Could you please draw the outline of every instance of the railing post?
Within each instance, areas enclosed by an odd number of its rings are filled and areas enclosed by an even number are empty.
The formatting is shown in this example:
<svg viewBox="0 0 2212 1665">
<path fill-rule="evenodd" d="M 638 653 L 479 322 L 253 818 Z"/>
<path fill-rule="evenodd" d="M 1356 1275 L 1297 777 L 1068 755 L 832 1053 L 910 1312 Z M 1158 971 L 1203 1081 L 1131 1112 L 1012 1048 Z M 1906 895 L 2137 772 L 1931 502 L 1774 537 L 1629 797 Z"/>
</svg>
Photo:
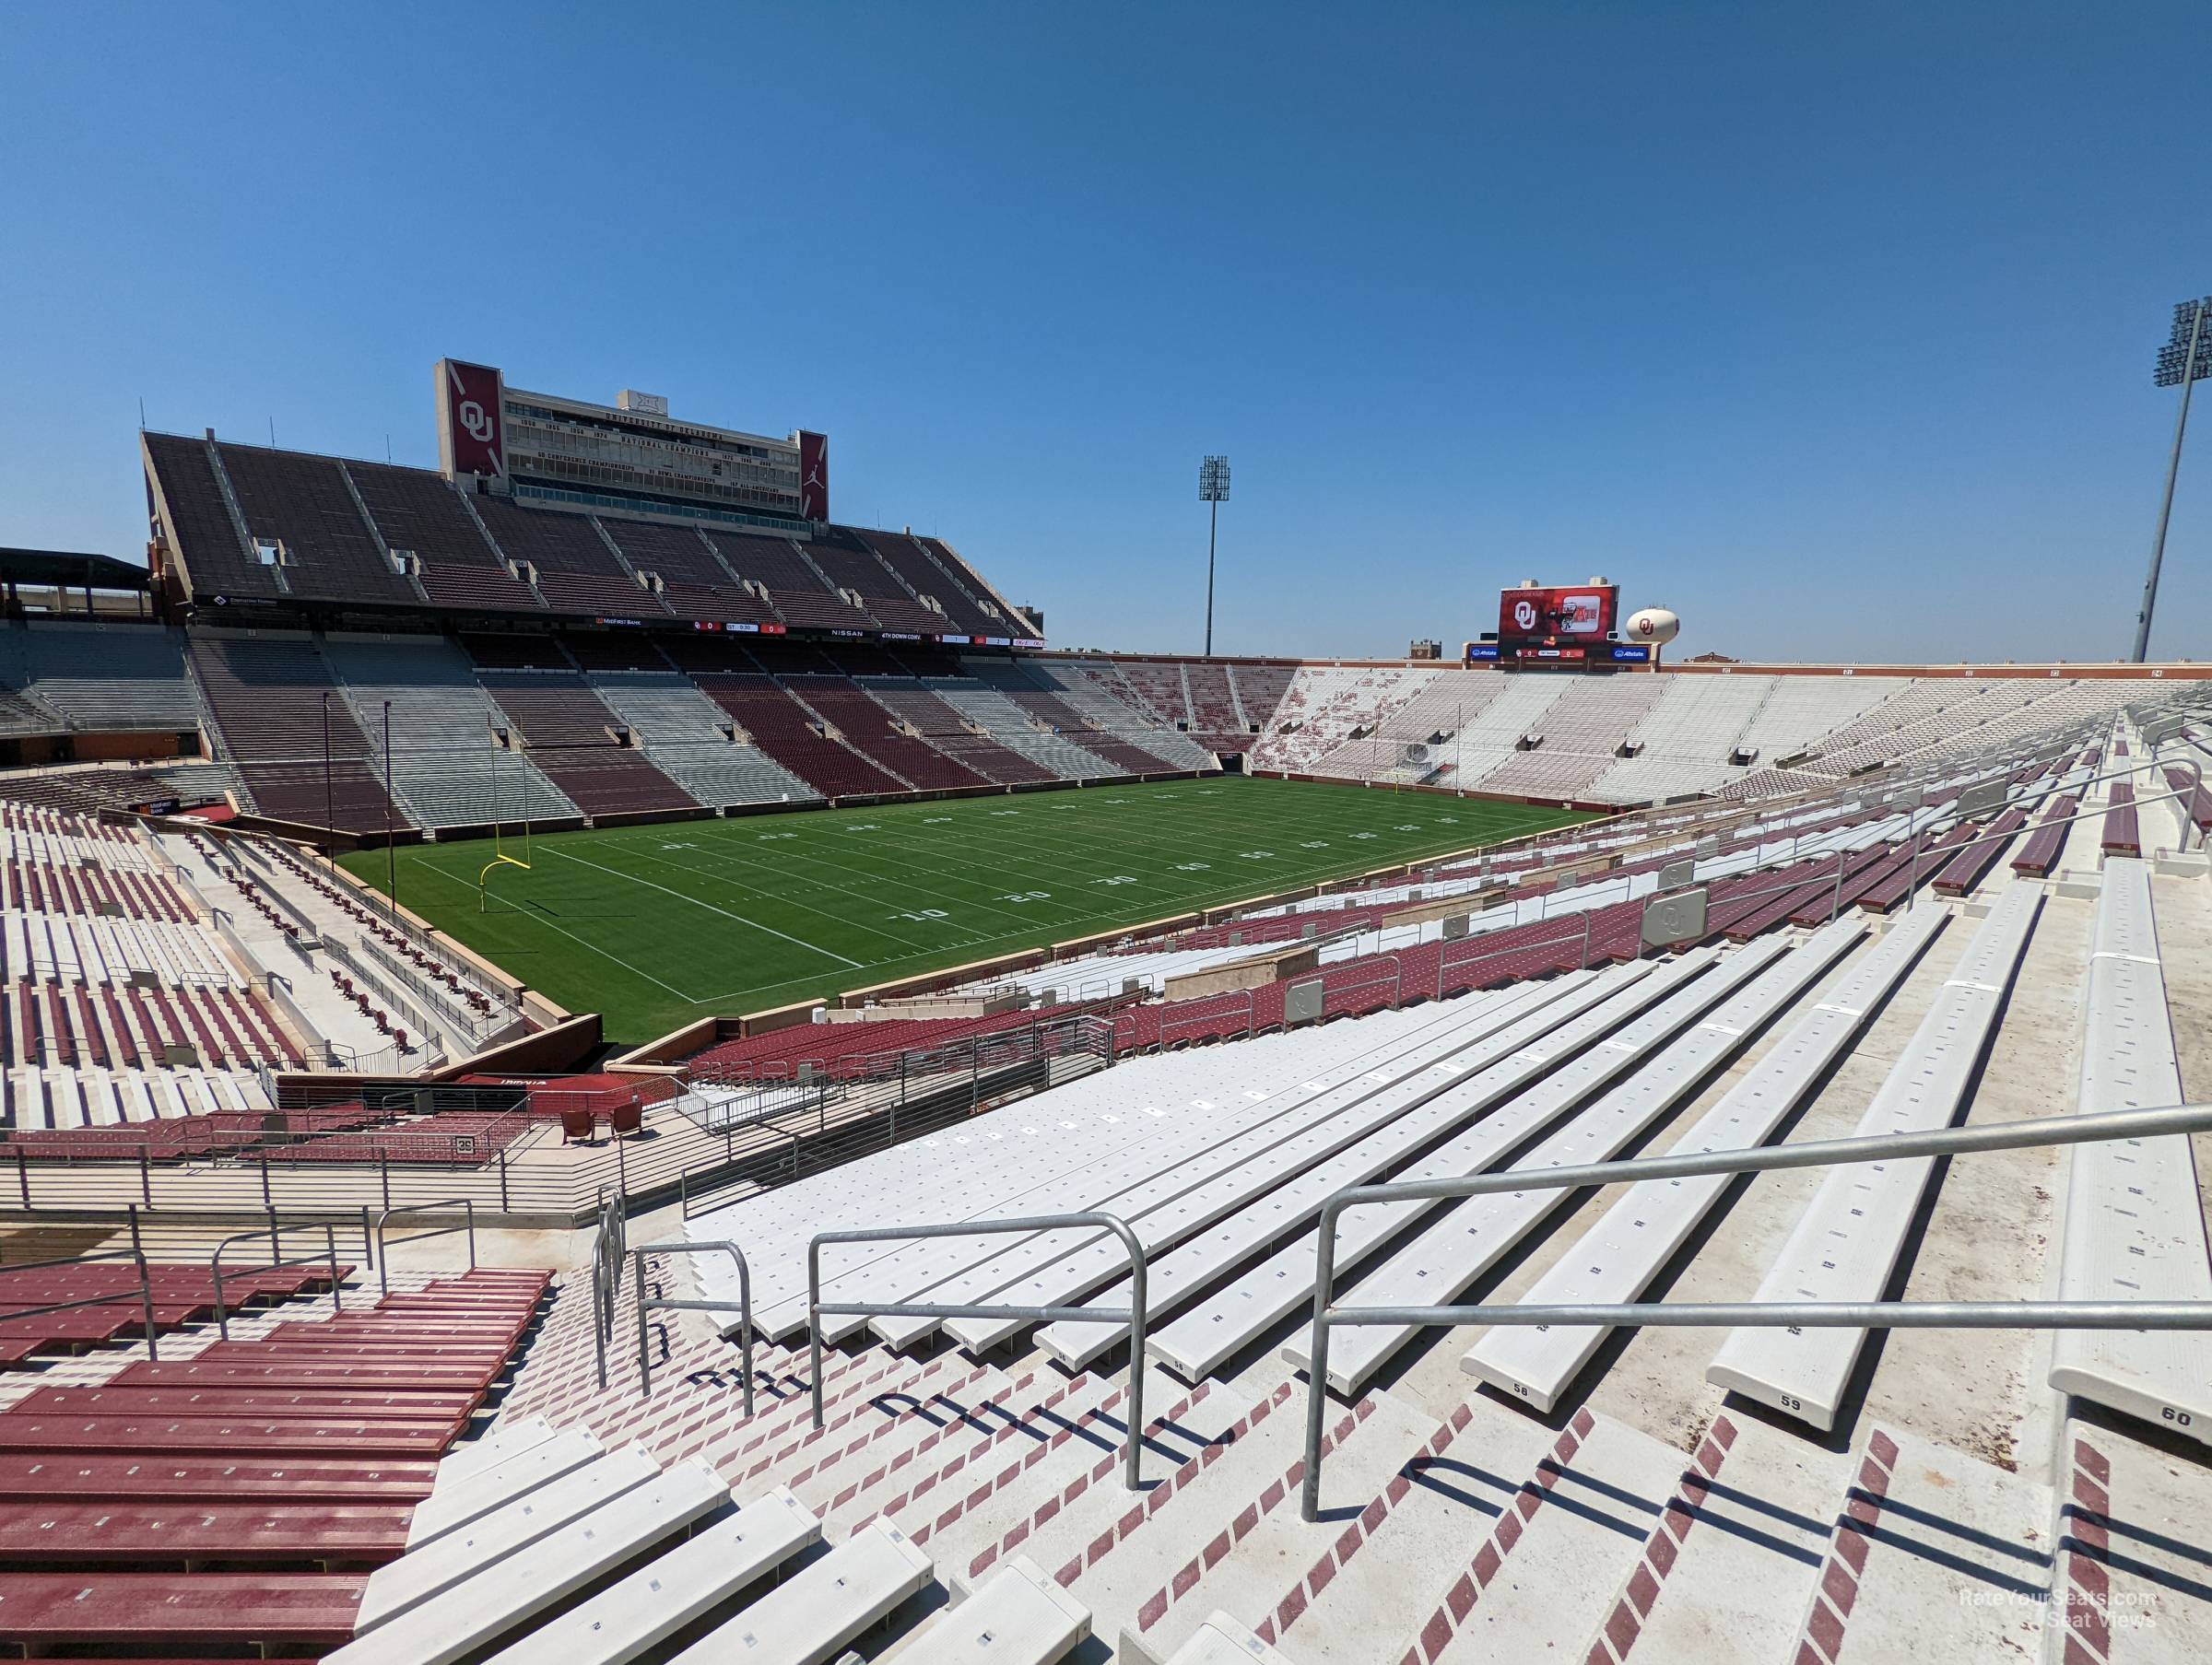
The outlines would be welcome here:
<svg viewBox="0 0 2212 1665">
<path fill-rule="evenodd" d="M 613 1136 L 618 1160 L 618 1190 L 627 1193 L 626 1157 L 623 1140 L 618 1132 Z M 502 1164 L 501 1179 L 502 1209 L 506 1208 L 505 1171 Z"/>
<path fill-rule="evenodd" d="M 23 1147 L 18 1144 L 16 1148 L 15 1155 L 18 1173 L 19 1190 L 21 1205 L 27 1210 L 31 1207 L 27 1162 Z"/>
<path fill-rule="evenodd" d="M 157 1330 L 151 1296 L 150 1272 L 144 1253 L 137 1206 L 133 1205 L 129 1213 L 129 1225 L 132 1249 L 141 1281 L 141 1306 L 149 1363 L 159 1363 Z"/>
<path fill-rule="evenodd" d="M 633 1281 L 637 1286 L 638 1307 L 638 1334 L 641 1396 L 650 1399 L 651 1390 L 651 1366 L 648 1335 L 648 1312 L 644 1271 L 641 1250 L 640 1262 L 634 1269 Z M 817 1419 L 819 1414 L 818 1395 Z"/>
<path fill-rule="evenodd" d="M 342 1278 L 335 1246 L 335 1225 L 325 1220 L 326 1255 L 331 1268 L 334 1317 L 342 1314 Z"/>
<path fill-rule="evenodd" d="M 151 1203 L 150 1178 L 150 1146 L 141 1143 L 139 1150 L 139 1160 L 141 1182 L 142 1202 L 150 1209 Z"/>
<path fill-rule="evenodd" d="M 265 1204 L 273 1213 L 273 1205 L 267 1152 L 265 1146 L 260 1153 L 261 1182 Z"/>
<path fill-rule="evenodd" d="M 497 1153 L 500 1190 L 502 1214 L 512 1213 L 509 1198 L 507 1153 L 503 1145 Z"/>
<path fill-rule="evenodd" d="M 380 1143 L 378 1147 L 379 1168 L 382 1208 L 389 1210 L 392 1204 L 388 1152 L 388 1145 Z"/>
<path fill-rule="evenodd" d="M 1329 1327 L 1327 1322 L 1333 1285 L 1335 1228 L 1342 1203 L 1334 1197 L 1324 1206 L 1318 1226 L 1312 1332 L 1309 1344 L 1309 1380 L 1300 1514 L 1309 1524 L 1318 1520 L 1323 1433 L 1326 1408 Z"/>
<path fill-rule="evenodd" d="M 377 1260 L 371 1242 L 371 1229 L 368 1204 L 363 1204 L 360 1208 L 362 1237 L 364 1248 L 364 1259 L 370 1271 L 377 1269 Z"/>
<path fill-rule="evenodd" d="M 819 1287 L 819 1241 L 818 1237 L 809 1239 L 807 1264 L 808 1286 L 808 1331 L 810 1354 L 811 1413 L 813 1427 L 818 1431 L 823 1427 L 823 1396 L 821 1339 L 818 1307 Z"/>
<path fill-rule="evenodd" d="M 269 1224 L 268 1227 L 271 1249 L 271 1256 L 273 1263 L 282 1259 L 280 1237 L 280 1229 L 275 1209 L 271 1206 L 267 1209 Z"/>
</svg>

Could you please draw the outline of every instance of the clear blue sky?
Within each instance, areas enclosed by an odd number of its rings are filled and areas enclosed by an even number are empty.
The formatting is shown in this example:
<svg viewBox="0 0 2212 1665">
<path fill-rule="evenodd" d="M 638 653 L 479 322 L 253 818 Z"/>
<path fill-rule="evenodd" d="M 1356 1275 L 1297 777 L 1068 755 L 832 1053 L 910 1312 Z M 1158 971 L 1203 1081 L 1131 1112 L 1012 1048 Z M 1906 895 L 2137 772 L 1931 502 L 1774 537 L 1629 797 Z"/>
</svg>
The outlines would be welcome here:
<svg viewBox="0 0 2212 1665">
<path fill-rule="evenodd" d="M 136 421 L 302 447 L 434 463 L 429 367 L 442 354 L 500 364 L 518 385 L 606 400 L 626 384 L 667 394 L 677 415 L 776 433 L 813 426 L 830 434 L 838 518 L 938 532 L 1047 619 L 1058 644 L 1196 650 L 1206 550 L 1198 457 L 1229 452 L 1217 644 L 1222 651 L 1366 654 L 1480 630 L 1502 582 L 1606 575 L 1686 618 L 1684 650 L 1798 657 L 2115 657 L 2129 642 L 2174 406 L 2148 380 L 2172 301 L 2212 289 L 2197 6 L 1546 4 L 1363 7 L 9 5 L 0 32 L 0 543 L 139 552 Z M 2170 542 L 2157 653 L 2212 658 L 2212 403 L 2206 404 Z"/>
</svg>

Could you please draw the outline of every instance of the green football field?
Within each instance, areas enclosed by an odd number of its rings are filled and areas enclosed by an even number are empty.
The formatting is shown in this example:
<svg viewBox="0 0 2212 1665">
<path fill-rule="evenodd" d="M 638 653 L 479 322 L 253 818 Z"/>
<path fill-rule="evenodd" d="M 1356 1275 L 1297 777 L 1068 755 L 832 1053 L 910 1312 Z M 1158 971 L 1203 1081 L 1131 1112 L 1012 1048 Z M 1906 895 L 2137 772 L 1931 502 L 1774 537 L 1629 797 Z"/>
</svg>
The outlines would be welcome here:
<svg viewBox="0 0 2212 1665">
<path fill-rule="evenodd" d="M 532 839 L 528 869 L 497 867 L 481 910 L 477 876 L 494 852 L 488 840 L 402 847 L 396 859 L 399 900 L 569 1009 L 603 1013 L 609 1039 L 636 1044 L 706 1015 L 754 1011 L 1517 836 L 1583 818 L 1571 812 L 1352 787 L 1221 778 L 560 833 Z M 382 889 L 387 853 L 371 850 L 345 858 L 349 870 Z M 511 832 L 501 848 L 520 856 L 522 842 Z"/>
</svg>

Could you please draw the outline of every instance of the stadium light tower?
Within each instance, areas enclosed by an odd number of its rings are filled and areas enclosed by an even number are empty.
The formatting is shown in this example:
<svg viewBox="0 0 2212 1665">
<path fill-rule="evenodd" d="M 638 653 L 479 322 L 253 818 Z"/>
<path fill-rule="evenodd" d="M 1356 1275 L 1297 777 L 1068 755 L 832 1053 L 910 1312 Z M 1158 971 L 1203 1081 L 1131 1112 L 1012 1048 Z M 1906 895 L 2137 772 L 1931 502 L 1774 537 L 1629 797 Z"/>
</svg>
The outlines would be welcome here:
<svg viewBox="0 0 2212 1665">
<path fill-rule="evenodd" d="M 2212 333 L 2206 328 L 2212 321 L 2212 296 L 2175 305 L 2171 338 L 2159 353 L 2154 372 L 2154 384 L 2160 387 L 2180 386 L 2181 398 L 2159 515 L 2133 647 L 2132 662 L 2146 662 L 2160 569 L 2194 381 L 2212 375 Z"/>
<path fill-rule="evenodd" d="M 1216 543 L 1218 529 L 1218 504 L 1229 499 L 1230 473 L 1227 456 L 1208 455 L 1203 458 L 1200 475 L 1200 500 L 1209 505 L 1209 542 L 1205 657 L 1211 657 L 1213 627 Z"/>
</svg>

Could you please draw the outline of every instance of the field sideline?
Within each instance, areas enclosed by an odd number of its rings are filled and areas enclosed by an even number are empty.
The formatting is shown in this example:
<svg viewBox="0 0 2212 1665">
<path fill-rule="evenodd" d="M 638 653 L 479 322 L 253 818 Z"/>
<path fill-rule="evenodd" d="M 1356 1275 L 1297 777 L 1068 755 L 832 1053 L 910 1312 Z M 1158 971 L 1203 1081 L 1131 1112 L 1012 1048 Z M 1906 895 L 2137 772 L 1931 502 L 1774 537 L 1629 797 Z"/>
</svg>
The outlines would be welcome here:
<svg viewBox="0 0 2212 1665">
<path fill-rule="evenodd" d="M 398 893 L 402 903 L 570 1009 L 603 1013 L 609 1039 L 634 1045 L 704 1015 L 757 1010 L 1529 833 L 1582 818 L 1572 812 L 1353 787 L 1222 778 L 559 833 L 532 839 L 529 871 L 502 866 L 492 874 L 489 910 L 478 911 L 477 874 L 493 852 L 489 841 L 437 842 L 397 850 Z M 384 851 L 361 851 L 344 859 L 347 869 L 381 889 L 387 874 Z"/>
</svg>

